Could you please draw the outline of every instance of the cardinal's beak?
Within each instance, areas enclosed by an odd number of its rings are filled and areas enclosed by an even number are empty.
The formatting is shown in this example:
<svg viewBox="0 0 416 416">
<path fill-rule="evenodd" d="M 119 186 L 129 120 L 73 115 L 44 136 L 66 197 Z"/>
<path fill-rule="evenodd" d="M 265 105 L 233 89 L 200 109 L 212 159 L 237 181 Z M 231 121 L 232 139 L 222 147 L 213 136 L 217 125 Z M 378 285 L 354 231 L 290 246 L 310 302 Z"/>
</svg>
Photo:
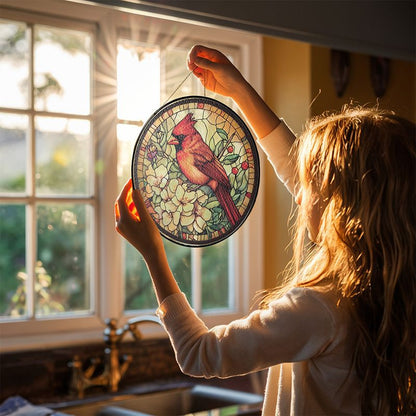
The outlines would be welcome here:
<svg viewBox="0 0 416 416">
<path fill-rule="evenodd" d="M 179 141 L 178 140 L 176 137 L 172 137 L 168 142 L 168 144 L 173 145 L 179 145 Z"/>
</svg>

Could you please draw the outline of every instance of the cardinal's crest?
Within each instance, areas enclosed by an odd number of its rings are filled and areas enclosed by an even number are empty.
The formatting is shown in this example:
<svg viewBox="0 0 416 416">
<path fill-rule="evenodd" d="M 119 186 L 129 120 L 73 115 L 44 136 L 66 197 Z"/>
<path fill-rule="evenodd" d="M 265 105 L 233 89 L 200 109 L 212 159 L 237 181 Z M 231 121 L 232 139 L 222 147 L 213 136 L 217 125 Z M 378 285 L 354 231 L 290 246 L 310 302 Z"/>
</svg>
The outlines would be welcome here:
<svg viewBox="0 0 416 416">
<path fill-rule="evenodd" d="M 194 125 L 197 121 L 193 119 L 193 113 L 188 113 L 175 127 L 171 133 L 175 136 L 184 135 L 186 136 L 194 133 L 195 131 Z"/>
</svg>

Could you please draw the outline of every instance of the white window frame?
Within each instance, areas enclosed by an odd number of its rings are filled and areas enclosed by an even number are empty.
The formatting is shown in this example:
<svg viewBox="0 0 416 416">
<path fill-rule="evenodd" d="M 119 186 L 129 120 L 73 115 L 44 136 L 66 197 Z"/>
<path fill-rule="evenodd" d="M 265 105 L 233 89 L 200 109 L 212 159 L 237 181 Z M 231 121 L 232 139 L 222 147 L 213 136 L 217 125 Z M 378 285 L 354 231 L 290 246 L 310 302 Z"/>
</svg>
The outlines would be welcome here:
<svg viewBox="0 0 416 416">
<path fill-rule="evenodd" d="M 8 351 L 63 346 L 101 341 L 105 318 L 117 317 L 121 326 L 131 315 L 123 315 L 124 301 L 123 296 L 121 238 L 116 232 L 114 226 L 114 201 L 119 191 L 117 180 L 116 127 L 116 105 L 113 120 L 104 127 L 100 122 L 103 108 L 99 106 L 102 93 L 96 75 L 106 73 L 100 62 L 94 62 L 92 120 L 98 120 L 92 127 L 97 156 L 104 161 L 104 174 L 94 179 L 97 199 L 95 214 L 96 223 L 93 260 L 92 293 L 96 295 L 92 302 L 95 307 L 94 315 L 73 316 L 31 320 L 16 320 L 0 323 L 0 351 Z M 40 3 L 29 0 L 19 0 L 17 11 L 15 0 L 3 0 L 0 10 L 2 18 L 87 31 L 94 34 L 93 48 L 111 44 L 116 52 L 118 27 L 125 27 L 126 19 L 132 27 L 138 26 L 158 30 L 167 34 L 178 33 L 195 39 L 195 43 L 239 46 L 241 61 L 236 63 L 247 80 L 262 94 L 262 41 L 261 36 L 239 31 L 208 26 L 190 22 L 180 22 L 167 18 L 160 21 L 140 13 L 130 14 L 107 8 L 56 0 L 44 0 Z M 219 314 L 201 313 L 202 318 L 208 326 L 227 323 L 248 313 L 254 294 L 263 288 L 263 192 L 261 187 L 253 210 L 246 222 L 230 239 L 230 257 L 235 259 L 229 271 L 237 276 L 233 289 L 235 293 L 235 309 Z M 153 330 L 149 329 L 149 336 L 159 336 L 163 333 L 159 329 Z M 260 153 L 261 165 L 265 163 Z"/>
</svg>

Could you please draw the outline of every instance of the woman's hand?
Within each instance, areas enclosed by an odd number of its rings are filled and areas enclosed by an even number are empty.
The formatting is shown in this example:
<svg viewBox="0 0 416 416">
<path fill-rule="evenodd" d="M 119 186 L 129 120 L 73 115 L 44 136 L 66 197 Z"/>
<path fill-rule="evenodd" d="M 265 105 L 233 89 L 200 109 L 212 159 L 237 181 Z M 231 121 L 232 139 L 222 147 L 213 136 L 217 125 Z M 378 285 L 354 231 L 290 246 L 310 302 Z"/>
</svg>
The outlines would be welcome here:
<svg viewBox="0 0 416 416">
<path fill-rule="evenodd" d="M 116 230 L 138 250 L 147 262 L 161 250 L 164 250 L 162 238 L 156 225 L 148 212 L 144 201 L 139 191 L 132 189 L 132 182 L 131 178 L 125 185 L 117 199 L 115 205 L 115 210 Z"/>
<path fill-rule="evenodd" d="M 217 50 L 200 45 L 196 45 L 190 51 L 188 55 L 188 67 L 200 80 L 203 85 L 208 89 L 214 92 L 222 95 L 231 97 L 240 108 L 256 134 L 258 138 L 262 138 L 279 125 L 280 121 L 279 119 L 237 69 L 224 54 Z"/>
<path fill-rule="evenodd" d="M 167 297 L 180 291 L 169 266 L 161 235 L 155 223 L 148 212 L 144 201 L 139 191 L 132 189 L 132 183 L 131 178 L 125 185 L 115 203 L 115 210 L 116 230 L 140 252 L 146 262 L 153 284 L 154 288 L 159 304 Z"/>
<path fill-rule="evenodd" d="M 248 85 L 243 76 L 224 54 L 217 50 L 200 45 L 195 45 L 190 51 L 188 55 L 188 67 L 200 80 L 203 86 L 216 93 L 234 98 L 234 97 L 242 87 Z"/>
</svg>

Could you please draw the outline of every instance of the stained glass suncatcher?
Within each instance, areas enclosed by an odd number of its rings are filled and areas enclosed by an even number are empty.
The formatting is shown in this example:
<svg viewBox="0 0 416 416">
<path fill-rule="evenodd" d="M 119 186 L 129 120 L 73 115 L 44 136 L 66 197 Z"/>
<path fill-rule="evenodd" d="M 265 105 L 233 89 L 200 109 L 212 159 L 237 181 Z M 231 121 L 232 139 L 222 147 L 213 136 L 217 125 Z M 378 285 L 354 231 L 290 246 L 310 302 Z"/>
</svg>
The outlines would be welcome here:
<svg viewBox="0 0 416 416">
<path fill-rule="evenodd" d="M 219 101 L 206 97 L 190 96 L 171 101 L 155 112 L 142 128 L 134 149 L 132 165 L 133 188 L 140 190 L 151 215 L 163 235 L 173 241 L 186 246 L 205 246 L 221 241 L 229 236 L 243 224 L 253 207 L 258 191 L 260 171 L 258 154 L 254 139 L 242 119 L 231 109 Z"/>
</svg>

